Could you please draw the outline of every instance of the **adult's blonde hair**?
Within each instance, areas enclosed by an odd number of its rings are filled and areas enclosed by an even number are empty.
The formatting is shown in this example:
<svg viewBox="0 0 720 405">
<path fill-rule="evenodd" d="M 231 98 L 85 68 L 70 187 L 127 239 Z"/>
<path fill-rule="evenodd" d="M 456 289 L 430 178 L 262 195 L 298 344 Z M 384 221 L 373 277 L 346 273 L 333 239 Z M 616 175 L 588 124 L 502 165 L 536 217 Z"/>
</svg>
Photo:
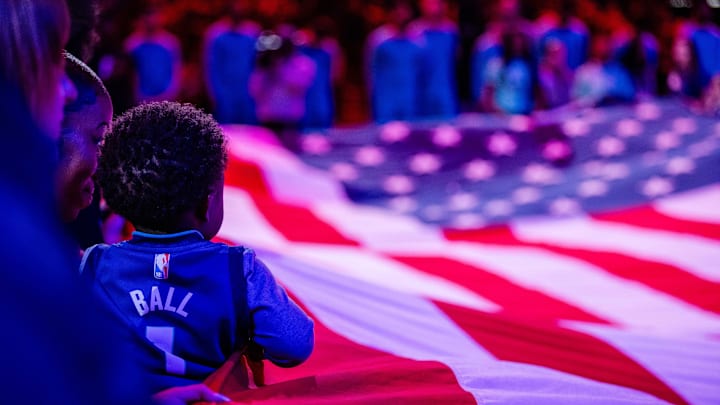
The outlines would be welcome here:
<svg viewBox="0 0 720 405">
<path fill-rule="evenodd" d="M 70 19 L 65 0 L 1 0 L 0 5 L 0 76 L 8 82 L 15 85 L 20 89 L 37 120 L 43 120 L 38 115 L 42 110 L 41 105 L 54 90 L 53 86 L 57 86 L 57 67 L 62 66 L 63 60 L 62 50 L 69 36 Z"/>
</svg>

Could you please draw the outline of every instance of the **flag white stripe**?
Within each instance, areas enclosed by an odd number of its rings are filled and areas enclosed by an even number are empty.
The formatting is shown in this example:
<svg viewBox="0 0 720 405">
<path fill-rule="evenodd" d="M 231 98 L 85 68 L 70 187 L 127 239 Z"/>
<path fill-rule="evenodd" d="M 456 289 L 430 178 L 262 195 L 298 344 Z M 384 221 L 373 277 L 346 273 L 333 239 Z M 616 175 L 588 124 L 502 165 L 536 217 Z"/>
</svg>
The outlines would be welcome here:
<svg viewBox="0 0 720 405">
<path fill-rule="evenodd" d="M 565 247 L 620 253 L 651 261 L 673 265 L 702 278 L 713 281 L 720 281 L 720 242 L 698 236 L 637 227 L 625 224 L 606 222 L 585 218 L 571 218 L 569 219 L 555 219 L 521 220 L 513 222 L 511 226 L 515 235 L 523 241 L 547 243 Z"/>
<path fill-rule="evenodd" d="M 288 243 L 286 238 L 270 224 L 268 223 L 246 191 L 233 187 L 225 187 L 224 192 L 224 217 L 222 225 L 218 235 L 227 239 L 248 244 L 253 247 L 263 247 L 271 249 L 280 249 Z"/>
<path fill-rule="evenodd" d="M 618 277 L 582 260 L 562 255 L 539 248 L 489 245 L 474 243 L 456 242 L 445 251 L 446 256 L 483 268 L 527 288 L 537 290 L 603 318 L 624 326 L 662 333 L 682 334 L 691 333 L 720 333 L 720 317 L 691 305 L 674 297 L 655 290 L 643 284 Z M 630 306 L 628 297 L 632 297 Z"/>
<path fill-rule="evenodd" d="M 675 337 L 671 338 L 655 335 L 639 334 L 629 331 L 624 331 L 602 325 L 572 322 L 563 322 L 563 326 L 569 327 L 582 332 L 590 334 L 613 345 L 667 383 L 672 389 L 693 404 L 700 405 L 718 404 L 717 392 L 720 385 L 720 342 L 690 338 L 686 337 L 680 338 Z"/>
<path fill-rule="evenodd" d="M 326 267 L 307 266 L 289 258 L 283 252 L 283 256 L 264 256 L 266 261 L 283 283 L 289 286 L 315 316 L 331 329 L 353 341 L 395 355 L 416 360 L 432 360 L 444 362 L 454 372 L 460 385 L 474 396 L 479 403 L 528 404 L 606 404 L 611 403 L 644 404 L 665 403 L 650 395 L 623 387 L 603 383 L 538 366 L 497 360 L 433 305 L 422 298 L 360 281 L 341 274 L 325 271 Z"/>
<path fill-rule="evenodd" d="M 441 238 L 437 229 L 415 222 L 411 219 L 388 214 L 378 209 L 361 209 L 358 215 L 352 215 L 349 208 L 334 204 L 331 209 L 325 206 L 314 212 L 341 231 L 378 251 L 390 254 L 413 256 L 433 256 L 446 257 L 485 269 L 524 287 L 541 291 L 550 296 L 576 306 L 600 317 L 627 326 L 669 332 L 684 332 L 711 333 L 720 331 L 720 317 L 689 304 L 677 298 L 651 288 L 644 284 L 616 276 L 587 262 L 538 248 L 515 246 L 500 246 L 448 241 Z M 583 228 L 582 238 L 569 238 L 575 241 L 583 241 L 591 231 Z M 627 300 L 618 297 L 633 297 L 633 306 L 627 306 Z M 384 229 L 390 237 L 384 237 Z M 568 235 L 579 235 L 570 231 Z"/>
<path fill-rule="evenodd" d="M 501 309 L 496 303 L 484 298 L 463 286 L 437 276 L 430 275 L 411 267 L 367 250 L 344 246 L 332 246 L 317 244 L 294 244 L 285 249 L 283 253 L 287 255 L 342 274 L 343 276 L 384 288 L 417 296 L 430 298 L 487 312 L 495 312 Z"/>
<path fill-rule="evenodd" d="M 661 199 L 653 204 L 656 210 L 666 215 L 676 218 L 709 223 L 720 224 L 720 184 L 706 187 Z"/>
<path fill-rule="evenodd" d="M 375 207 L 354 206 L 350 204 L 341 202 L 317 204 L 311 208 L 317 217 L 330 224 L 342 234 L 359 242 L 370 249 L 384 249 L 390 246 L 403 245 L 411 249 L 419 250 L 427 244 L 442 244 L 445 240 L 440 229 L 423 223 L 413 217 L 399 215 L 388 210 Z"/>
</svg>

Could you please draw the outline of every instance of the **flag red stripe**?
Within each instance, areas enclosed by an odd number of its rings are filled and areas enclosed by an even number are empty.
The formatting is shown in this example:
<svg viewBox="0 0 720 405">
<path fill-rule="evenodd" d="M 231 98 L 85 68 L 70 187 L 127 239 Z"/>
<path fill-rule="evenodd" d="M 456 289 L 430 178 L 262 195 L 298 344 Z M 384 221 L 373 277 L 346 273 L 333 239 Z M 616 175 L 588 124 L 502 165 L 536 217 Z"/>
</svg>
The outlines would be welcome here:
<svg viewBox="0 0 720 405">
<path fill-rule="evenodd" d="M 447 230 L 444 235 L 451 240 L 475 241 L 490 244 L 496 244 L 535 247 L 544 249 L 567 256 L 576 258 L 592 264 L 616 276 L 642 283 L 656 290 L 673 296 L 685 302 L 711 312 L 720 313 L 720 295 L 716 293 L 720 290 L 720 283 L 703 279 L 691 273 L 672 265 L 642 259 L 628 255 L 610 252 L 561 247 L 548 244 L 522 241 L 515 236 L 510 228 L 505 226 L 500 226 L 489 229 L 467 231 Z"/>
<path fill-rule="evenodd" d="M 255 163 L 233 158 L 229 160 L 225 176 L 225 185 L 236 187 L 247 190 L 258 209 L 273 228 L 290 241 L 295 242 L 320 243 L 359 246 L 357 242 L 344 236 L 305 207 L 287 204 L 276 201 L 261 170 Z"/>
<path fill-rule="evenodd" d="M 436 302 L 439 307 L 483 347 L 499 359 L 533 364 L 546 367 L 595 380 L 631 388 L 646 392 L 673 403 L 686 405 L 686 401 L 659 378 L 619 350 L 598 338 L 576 331 L 560 327 L 532 325 L 526 322 L 516 322 L 501 315 L 484 313 L 446 303 Z"/>
<path fill-rule="evenodd" d="M 300 206 L 287 204 L 266 198 L 257 196 L 254 200 L 258 209 L 275 230 L 282 234 L 285 238 L 292 242 L 315 243 L 342 245 L 359 246 L 359 243 L 346 237 L 339 232 L 332 226 L 320 219 L 310 210 Z"/>
<path fill-rule="evenodd" d="M 262 171 L 255 163 L 242 160 L 236 157 L 229 157 L 228 164 L 225 174 L 225 185 L 240 188 L 245 190 L 255 197 L 264 196 L 271 197 L 271 192 L 268 186 Z"/>
<path fill-rule="evenodd" d="M 639 207 L 593 215 L 594 218 L 601 220 L 626 224 L 646 228 L 664 230 L 684 234 L 691 234 L 717 240 L 720 240 L 720 224 L 715 224 L 671 217 L 660 212 L 649 206 Z"/>
<path fill-rule="evenodd" d="M 469 289 L 501 306 L 503 315 L 526 322 L 552 324 L 561 319 L 601 323 L 605 324 L 609 322 L 574 306 L 534 290 L 519 286 L 499 276 L 480 268 L 450 259 L 439 257 L 410 257 L 392 256 L 393 259 L 413 267 L 424 272 L 438 276 L 454 282 Z"/>
<path fill-rule="evenodd" d="M 315 317 L 315 349 L 309 359 L 301 365 L 293 368 L 279 368 L 265 361 L 265 387 L 248 390 L 243 386 L 232 386 L 233 379 L 224 371 L 220 377 L 225 383 L 219 383 L 216 376 L 211 376 L 207 381 L 212 381 L 214 387 L 222 387 L 222 393 L 237 401 L 244 403 L 255 400 L 270 404 L 291 403 L 307 403 L 358 404 L 362 403 L 395 404 L 453 403 L 458 404 L 476 404 L 475 398 L 471 394 L 461 388 L 452 370 L 444 364 L 436 361 L 418 361 L 399 357 L 355 343 L 331 330 Z M 293 298 L 308 314 L 312 315 L 297 297 Z M 238 369 L 231 372 L 243 374 L 244 370 Z"/>
</svg>

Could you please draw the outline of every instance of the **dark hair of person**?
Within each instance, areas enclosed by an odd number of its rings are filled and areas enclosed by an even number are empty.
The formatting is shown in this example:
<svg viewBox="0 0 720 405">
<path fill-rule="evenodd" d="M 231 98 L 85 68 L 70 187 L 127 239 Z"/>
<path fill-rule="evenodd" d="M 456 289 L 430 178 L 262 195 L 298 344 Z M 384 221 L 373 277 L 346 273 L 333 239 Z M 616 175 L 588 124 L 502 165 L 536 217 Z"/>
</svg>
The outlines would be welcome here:
<svg viewBox="0 0 720 405">
<path fill-rule="evenodd" d="M 66 65 L 66 73 L 76 87 L 78 95 L 76 99 L 66 104 L 64 108 L 64 112 L 75 112 L 79 111 L 85 106 L 96 104 L 99 95 L 104 95 L 110 97 L 108 92 L 101 80 L 93 70 L 89 68 L 86 64 L 66 51 L 65 55 Z"/>
<path fill-rule="evenodd" d="M 139 105 L 127 111 L 115 120 L 101 147 L 98 168 L 96 176 L 109 207 L 138 227 L 160 232 L 174 233 L 177 222 L 181 215 L 198 207 L 202 200 L 208 196 L 213 185 L 222 178 L 227 160 L 226 142 L 222 130 L 212 117 L 192 105 L 165 101 Z"/>
<path fill-rule="evenodd" d="M 55 0 L 1 0 L 0 5 L 0 78 L 20 88 L 37 122 L 43 121 L 41 107 L 55 87 L 55 77 L 49 72 L 53 66 L 59 66 L 62 61 L 62 51 L 68 36 L 70 22 L 66 2 Z"/>
</svg>

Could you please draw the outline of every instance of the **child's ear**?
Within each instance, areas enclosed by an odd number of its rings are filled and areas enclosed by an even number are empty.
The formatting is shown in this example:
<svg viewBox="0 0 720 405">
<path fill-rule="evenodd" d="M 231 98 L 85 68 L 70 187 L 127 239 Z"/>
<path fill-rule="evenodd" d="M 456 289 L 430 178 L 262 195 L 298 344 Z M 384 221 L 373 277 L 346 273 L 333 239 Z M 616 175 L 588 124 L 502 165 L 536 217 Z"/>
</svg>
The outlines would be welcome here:
<svg viewBox="0 0 720 405">
<path fill-rule="evenodd" d="M 211 196 L 210 194 L 201 199 L 196 208 L 195 213 L 196 218 L 202 222 L 207 222 L 209 219 L 209 209 Z"/>
</svg>

